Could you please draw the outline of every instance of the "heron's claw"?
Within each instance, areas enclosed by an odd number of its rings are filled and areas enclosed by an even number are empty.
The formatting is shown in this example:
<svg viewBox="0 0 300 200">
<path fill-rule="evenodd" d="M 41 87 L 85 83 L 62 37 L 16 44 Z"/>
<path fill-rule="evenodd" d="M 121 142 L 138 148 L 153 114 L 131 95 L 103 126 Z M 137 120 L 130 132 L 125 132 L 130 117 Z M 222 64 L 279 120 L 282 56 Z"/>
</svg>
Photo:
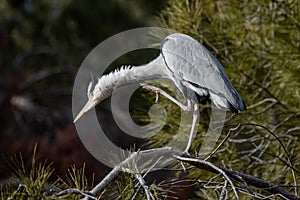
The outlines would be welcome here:
<svg viewBox="0 0 300 200">
<path fill-rule="evenodd" d="M 156 95 L 155 102 L 157 104 L 159 100 L 159 91 L 155 91 Z"/>
<path fill-rule="evenodd" d="M 145 89 L 156 93 L 155 103 L 157 104 L 159 100 L 160 89 L 154 86 L 149 85 L 142 83 L 139 84 Z"/>
</svg>

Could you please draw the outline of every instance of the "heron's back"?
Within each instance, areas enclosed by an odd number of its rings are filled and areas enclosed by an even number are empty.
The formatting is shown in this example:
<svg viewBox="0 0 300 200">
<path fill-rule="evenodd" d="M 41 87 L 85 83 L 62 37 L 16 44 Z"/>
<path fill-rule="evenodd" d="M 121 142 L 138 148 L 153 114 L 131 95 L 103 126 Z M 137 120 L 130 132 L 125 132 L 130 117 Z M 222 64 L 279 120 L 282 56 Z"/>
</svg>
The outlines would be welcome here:
<svg viewBox="0 0 300 200">
<path fill-rule="evenodd" d="M 217 107 L 228 109 L 236 113 L 240 111 L 246 110 L 246 105 L 239 94 L 230 82 L 223 67 L 210 51 L 209 51 L 201 44 L 190 36 L 176 33 L 168 36 L 163 42 L 161 46 L 161 52 L 167 66 L 176 82 L 181 81 L 188 88 L 194 91 L 201 96 L 207 96 L 207 94 Z"/>
</svg>

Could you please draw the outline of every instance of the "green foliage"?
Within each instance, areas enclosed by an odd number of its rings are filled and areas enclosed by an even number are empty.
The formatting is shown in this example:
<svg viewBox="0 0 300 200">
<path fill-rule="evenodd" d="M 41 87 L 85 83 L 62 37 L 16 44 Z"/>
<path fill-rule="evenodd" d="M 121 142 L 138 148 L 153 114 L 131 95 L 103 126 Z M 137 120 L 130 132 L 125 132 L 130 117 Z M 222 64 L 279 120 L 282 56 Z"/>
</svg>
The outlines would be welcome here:
<svg viewBox="0 0 300 200">
<path fill-rule="evenodd" d="M 85 175 L 85 165 L 81 168 L 79 169 L 78 170 L 74 164 L 68 171 L 68 173 L 63 177 L 58 178 L 57 183 L 59 183 L 59 190 L 69 189 L 70 188 L 75 188 L 84 191 L 89 191 L 87 190 L 91 187 L 88 185 L 88 181 Z M 77 194 L 68 194 L 63 196 L 62 197 L 62 198 L 73 199 L 81 199 L 81 196 Z M 93 186 L 93 183 L 90 185 Z"/>
<path fill-rule="evenodd" d="M 2 183 L 0 193 L 1 199 L 30 199 L 34 200 L 67 199 L 81 199 L 83 196 L 76 194 L 68 194 L 60 196 L 56 196 L 55 194 L 60 191 L 68 189 L 73 188 L 79 189 L 85 191 L 89 189 L 88 183 L 87 179 L 85 175 L 85 165 L 81 169 L 77 169 L 73 165 L 65 176 L 54 179 L 53 175 L 54 169 L 52 165 L 46 162 L 38 162 L 36 159 L 37 145 L 36 145 L 33 152 L 31 165 L 29 169 L 26 168 L 22 157 L 21 153 L 12 157 L 7 160 L 7 162 L 12 172 L 11 178 L 7 179 L 5 184 Z"/>
<path fill-rule="evenodd" d="M 54 167 L 46 162 L 41 163 L 36 160 L 37 145 L 36 145 L 33 152 L 31 165 L 29 169 L 26 168 L 21 154 L 13 156 L 7 160 L 7 162 L 12 172 L 11 178 L 7 179 L 0 187 L 0 195 L 1 199 L 30 199 L 34 200 L 67 199 L 82 199 L 83 196 L 77 193 L 76 194 L 68 192 L 63 195 L 56 196 L 59 192 L 71 189 L 77 189 L 81 191 L 88 191 L 94 186 L 94 179 L 90 185 L 85 175 L 85 164 L 82 168 L 78 169 L 73 165 L 64 176 L 58 177 L 53 177 Z M 124 199 L 122 200 L 132 199 L 133 195 L 137 199 L 146 199 L 143 190 L 140 186 L 133 173 L 121 173 L 116 179 L 108 185 L 102 193 L 98 194 L 97 198 L 102 199 Z M 165 197 L 168 190 L 154 183 L 149 186 L 149 190 L 156 199 L 161 199 L 164 195 Z"/>
<path fill-rule="evenodd" d="M 112 199 L 129 200 L 133 196 L 135 192 L 135 187 L 134 189 L 136 182 L 134 181 L 135 177 L 131 174 L 125 173 L 121 173 L 121 175 L 113 182 L 106 188 L 105 193 L 105 199 Z M 137 197 L 142 199 L 143 197 L 143 195 L 142 194 L 138 194 Z"/>
<path fill-rule="evenodd" d="M 134 174 L 123 173 L 122 175 L 118 177 L 115 183 L 110 184 L 110 185 L 106 191 L 107 195 L 105 199 L 116 199 L 129 200 L 134 198 L 132 197 L 136 197 L 133 199 L 138 199 L 145 200 L 147 199 L 142 187 L 141 187 L 139 183 L 135 178 Z M 154 183 L 148 186 L 150 191 L 154 195 L 152 196 L 156 199 L 162 199 L 167 195 L 168 189 L 165 188 L 160 186 L 159 184 Z"/>
<path fill-rule="evenodd" d="M 232 83 L 237 89 L 247 104 L 249 109 L 245 112 L 232 118 L 229 115 L 221 137 L 219 143 L 224 139 L 229 130 L 241 123 L 240 127 L 230 133 L 229 138 L 223 143 L 219 149 L 210 159 L 214 163 L 223 163 L 228 167 L 284 185 L 300 185 L 300 174 L 292 171 L 287 165 L 291 165 L 299 171 L 300 167 L 300 160 L 299 156 L 300 148 L 299 138 L 300 134 L 299 121 L 300 115 L 300 79 L 300 4 L 298 0 L 282 1 L 239 1 L 231 0 L 227 1 L 195 0 L 185 0 L 173 1 L 169 0 L 166 7 L 161 13 L 159 20 L 162 26 L 190 35 L 204 44 L 207 48 L 213 52 L 223 65 Z M 201 115 L 199 133 L 194 141 L 193 148 L 197 153 L 203 140 L 203 133 L 206 133 L 209 117 L 209 111 Z M 200 171 L 195 170 L 192 177 L 203 180 L 211 178 Z M 180 116 L 167 114 L 174 121 L 180 121 Z M 159 144 L 161 140 L 157 136 L 154 143 Z M 295 192 L 294 187 L 289 187 L 290 192 Z M 199 190 L 203 190 L 203 186 L 200 186 Z"/>
<path fill-rule="evenodd" d="M 2 199 L 53 199 L 53 197 L 44 195 L 45 192 L 51 187 L 56 187 L 50 185 L 49 180 L 53 172 L 51 164 L 47 164 L 46 162 L 42 163 L 36 163 L 36 148 L 35 146 L 32 158 L 32 162 L 30 170 L 27 170 L 23 161 L 22 155 L 11 157 L 8 163 L 13 170 L 12 178 L 7 185 L 1 187 L 1 195 Z"/>
</svg>

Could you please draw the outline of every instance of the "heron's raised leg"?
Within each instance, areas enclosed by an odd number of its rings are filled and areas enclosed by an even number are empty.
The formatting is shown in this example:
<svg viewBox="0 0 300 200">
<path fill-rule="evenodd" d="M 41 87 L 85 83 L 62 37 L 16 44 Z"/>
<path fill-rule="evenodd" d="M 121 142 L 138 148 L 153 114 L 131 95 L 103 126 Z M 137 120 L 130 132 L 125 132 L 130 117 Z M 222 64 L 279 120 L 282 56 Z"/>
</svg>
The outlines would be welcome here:
<svg viewBox="0 0 300 200">
<path fill-rule="evenodd" d="M 187 105 L 185 105 L 180 102 L 167 93 L 163 90 L 154 86 L 152 86 L 145 84 L 141 84 L 145 89 L 156 92 L 156 94 L 160 93 L 161 94 L 173 102 L 177 105 L 182 109 L 186 111 L 191 111 L 193 108 L 193 113 L 192 124 L 191 128 L 187 145 L 184 151 L 184 153 L 187 153 L 188 155 L 188 152 L 191 146 L 194 134 L 195 131 L 198 123 L 199 115 L 199 107 L 197 103 L 194 103 L 192 104 L 191 100 L 187 99 Z"/>
<path fill-rule="evenodd" d="M 188 152 L 191 146 L 194 134 L 195 130 L 196 132 L 195 128 L 197 127 L 199 116 L 199 107 L 197 103 L 194 103 L 193 106 L 194 107 L 193 110 L 193 115 L 192 124 L 191 128 L 188 142 L 185 150 L 185 151 L 183 152 L 188 154 Z"/>
<path fill-rule="evenodd" d="M 186 111 L 191 111 L 192 107 L 191 105 L 191 101 L 188 100 L 187 103 L 187 105 L 184 105 L 184 104 L 180 102 L 176 99 L 163 90 L 157 87 L 149 85 L 142 83 L 139 84 L 143 87 L 143 88 L 148 90 L 153 91 L 155 92 L 157 96 L 156 97 L 156 104 L 158 101 L 158 94 L 160 94 L 164 96 L 168 99 L 170 100 L 177 105 L 182 109 Z"/>
</svg>

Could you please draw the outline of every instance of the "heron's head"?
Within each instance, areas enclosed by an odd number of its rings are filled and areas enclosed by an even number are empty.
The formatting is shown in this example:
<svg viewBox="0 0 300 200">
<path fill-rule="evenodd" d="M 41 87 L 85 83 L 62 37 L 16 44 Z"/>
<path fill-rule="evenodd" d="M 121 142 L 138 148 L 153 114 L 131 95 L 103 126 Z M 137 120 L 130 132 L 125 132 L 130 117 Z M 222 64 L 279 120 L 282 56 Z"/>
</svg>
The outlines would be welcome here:
<svg viewBox="0 0 300 200">
<path fill-rule="evenodd" d="M 131 68 L 129 67 L 122 67 L 121 69 L 117 70 L 106 75 L 104 75 L 100 78 L 96 79 L 92 76 L 92 81 L 89 83 L 87 92 L 88 100 L 87 102 L 76 117 L 74 121 L 75 122 L 83 116 L 83 115 L 102 101 L 110 96 L 111 96 L 113 91 L 120 86 L 125 84 L 131 80 L 127 77 L 135 77 L 133 76 L 128 76 L 128 74 L 131 70 Z"/>
<path fill-rule="evenodd" d="M 96 92 L 101 90 L 99 90 L 99 83 L 97 88 L 97 82 L 96 82 L 93 77 L 92 80 L 89 84 L 87 93 L 88 99 L 88 100 L 81 110 L 80 111 L 75 118 L 73 122 L 75 123 L 77 121 L 87 112 L 101 102 L 101 100 L 103 100 L 101 92 Z"/>
</svg>

